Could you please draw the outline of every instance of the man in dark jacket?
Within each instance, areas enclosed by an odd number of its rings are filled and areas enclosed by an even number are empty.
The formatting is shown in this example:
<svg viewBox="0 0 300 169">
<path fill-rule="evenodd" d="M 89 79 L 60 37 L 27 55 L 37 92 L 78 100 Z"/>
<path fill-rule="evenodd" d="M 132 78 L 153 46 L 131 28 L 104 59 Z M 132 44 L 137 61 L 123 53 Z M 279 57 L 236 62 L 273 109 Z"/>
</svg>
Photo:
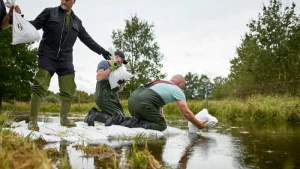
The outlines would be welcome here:
<svg viewBox="0 0 300 169">
<path fill-rule="evenodd" d="M 38 57 L 38 69 L 36 73 L 32 87 L 31 104 L 30 121 L 28 124 L 28 129 L 33 130 L 39 130 L 37 122 L 37 118 L 41 102 L 47 91 L 50 83 L 51 78 L 55 72 L 58 76 L 59 83 L 61 104 L 60 119 L 60 124 L 63 126 L 72 127 L 76 126 L 73 122 L 68 119 L 68 114 L 70 110 L 71 103 L 75 96 L 76 86 L 74 79 L 75 77 L 75 72 L 73 64 L 73 47 L 77 37 L 88 47 L 93 51 L 101 55 L 106 59 L 110 59 L 110 53 L 103 48 L 92 39 L 83 26 L 81 21 L 72 10 L 72 7 L 76 0 L 61 0 L 61 5 L 58 7 L 44 9 L 37 17 L 36 19 L 29 22 L 38 30 L 43 29 L 43 35 L 37 53 Z"/>
</svg>

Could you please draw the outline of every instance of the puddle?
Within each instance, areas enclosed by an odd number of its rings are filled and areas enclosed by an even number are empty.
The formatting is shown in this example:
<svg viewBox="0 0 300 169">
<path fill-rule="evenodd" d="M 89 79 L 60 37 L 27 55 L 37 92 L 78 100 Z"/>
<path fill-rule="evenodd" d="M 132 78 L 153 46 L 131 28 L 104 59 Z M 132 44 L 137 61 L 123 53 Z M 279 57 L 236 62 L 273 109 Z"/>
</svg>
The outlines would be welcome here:
<svg viewBox="0 0 300 169">
<path fill-rule="evenodd" d="M 192 169 L 203 168 L 256 168 L 300 168 L 300 148 L 298 145 L 300 141 L 300 124 L 276 123 L 253 124 L 253 123 L 232 123 L 219 122 L 215 127 L 207 129 L 196 134 L 188 133 L 169 137 L 152 142 L 148 141 L 148 148 L 152 155 L 161 163 L 164 168 L 169 168 L 173 169 L 182 168 Z M 112 144 L 119 156 L 115 162 L 111 160 L 103 159 L 96 157 L 88 157 L 81 150 L 77 150 L 73 147 L 77 144 L 64 142 L 48 144 L 44 148 L 57 148 L 60 152 L 65 154 L 71 167 L 81 169 L 114 168 L 114 162 L 118 168 L 131 168 L 125 165 L 126 157 L 126 153 L 130 152 L 132 145 L 130 140 L 126 145 L 123 140 L 120 144 L 114 140 L 110 140 L 115 144 Z M 171 126 L 187 130 L 187 122 L 181 120 L 179 121 L 168 121 Z M 39 121 L 50 123 L 59 121 L 59 117 L 39 117 Z M 82 121 L 82 118 L 74 118 L 75 121 Z"/>
</svg>

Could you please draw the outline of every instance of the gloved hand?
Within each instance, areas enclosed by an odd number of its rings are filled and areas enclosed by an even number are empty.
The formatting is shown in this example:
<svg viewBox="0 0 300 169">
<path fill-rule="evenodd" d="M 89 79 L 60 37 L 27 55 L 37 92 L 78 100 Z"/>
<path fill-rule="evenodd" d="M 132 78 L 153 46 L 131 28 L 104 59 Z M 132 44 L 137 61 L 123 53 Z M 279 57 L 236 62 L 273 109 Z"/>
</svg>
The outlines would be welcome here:
<svg viewBox="0 0 300 169">
<path fill-rule="evenodd" d="M 102 55 L 106 60 L 110 60 L 111 59 L 110 56 L 111 56 L 110 52 L 109 52 L 105 50 L 101 53 Z"/>
<path fill-rule="evenodd" d="M 111 66 L 108 68 L 112 71 L 113 71 L 120 67 L 120 64 L 117 62 L 113 62 Z"/>
<path fill-rule="evenodd" d="M 117 83 L 120 85 L 124 84 L 126 81 L 124 79 L 120 79 Z"/>
</svg>

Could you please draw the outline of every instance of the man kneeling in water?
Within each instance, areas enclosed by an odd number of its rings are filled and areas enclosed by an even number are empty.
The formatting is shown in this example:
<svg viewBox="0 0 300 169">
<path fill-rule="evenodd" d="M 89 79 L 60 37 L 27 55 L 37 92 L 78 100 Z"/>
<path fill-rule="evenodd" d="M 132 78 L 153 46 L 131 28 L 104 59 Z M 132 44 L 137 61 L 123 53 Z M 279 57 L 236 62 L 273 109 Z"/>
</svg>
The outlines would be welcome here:
<svg viewBox="0 0 300 169">
<path fill-rule="evenodd" d="M 162 107 L 169 103 L 176 102 L 182 114 L 185 118 L 196 126 L 200 129 L 205 128 L 205 123 L 208 121 L 198 121 L 190 110 L 187 105 L 185 96 L 182 90 L 185 86 L 185 80 L 183 76 L 178 74 L 173 76 L 170 81 L 160 80 L 154 81 L 143 86 L 141 86 L 133 92 L 131 94 L 128 100 L 128 108 L 130 113 L 133 117 L 128 117 L 117 115 L 112 116 L 104 119 L 100 122 L 105 122 L 105 126 L 116 125 L 120 125 L 132 128 L 136 128 L 141 127 L 141 128 L 157 130 L 162 131 L 166 129 L 167 125 L 162 113 Z"/>
</svg>

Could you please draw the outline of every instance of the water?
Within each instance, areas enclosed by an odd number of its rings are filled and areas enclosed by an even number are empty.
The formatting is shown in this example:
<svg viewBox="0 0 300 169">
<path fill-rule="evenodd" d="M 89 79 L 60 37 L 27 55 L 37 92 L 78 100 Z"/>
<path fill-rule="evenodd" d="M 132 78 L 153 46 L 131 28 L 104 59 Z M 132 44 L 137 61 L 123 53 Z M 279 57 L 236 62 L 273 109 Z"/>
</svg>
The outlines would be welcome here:
<svg viewBox="0 0 300 169">
<path fill-rule="evenodd" d="M 170 168 L 174 169 L 181 168 L 191 169 L 206 168 L 222 169 L 226 168 L 230 169 L 235 168 L 284 168 L 288 169 L 295 168 L 300 168 L 300 148 L 298 144 L 300 143 L 300 124 L 278 123 L 229 123 L 220 121 L 215 127 L 200 132 L 196 134 L 188 133 L 167 138 L 153 143 L 149 141 L 148 147 L 154 157 L 166 168 Z M 88 169 L 113 167 L 113 162 L 105 159 L 99 159 L 96 157 L 87 157 L 80 151 L 73 148 L 74 143 L 60 142 L 62 143 L 49 144 L 44 148 L 57 147 L 61 153 L 67 155 L 70 165 L 75 169 Z M 123 162 L 125 161 L 125 152 L 131 149 L 131 144 L 125 144 L 123 142 L 115 146 L 116 150 L 120 156 L 117 163 L 119 168 L 124 168 Z M 169 121 L 168 124 L 172 126 L 187 130 L 187 121 Z M 50 118 L 43 118 L 43 121 L 48 122 L 58 121 L 58 117 Z"/>
</svg>

